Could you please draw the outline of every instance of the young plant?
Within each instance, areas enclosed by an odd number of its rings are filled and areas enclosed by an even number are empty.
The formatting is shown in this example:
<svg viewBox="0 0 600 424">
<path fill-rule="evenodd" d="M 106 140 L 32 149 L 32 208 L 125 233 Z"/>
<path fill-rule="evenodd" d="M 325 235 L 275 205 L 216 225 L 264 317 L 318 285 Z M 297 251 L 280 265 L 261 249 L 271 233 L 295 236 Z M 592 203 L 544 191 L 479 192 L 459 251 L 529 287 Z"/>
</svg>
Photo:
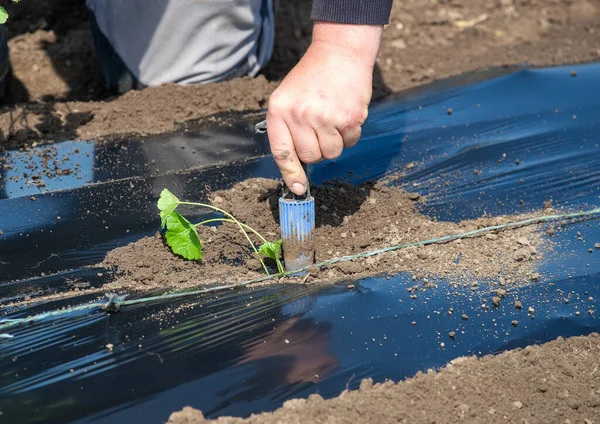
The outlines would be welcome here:
<svg viewBox="0 0 600 424">
<path fill-rule="evenodd" d="M 8 19 L 9 15 L 5 8 L 1 6 L 0 7 L 0 24 L 5 24 Z M 21 0 L 12 0 L 12 2 L 17 3 Z"/>
<path fill-rule="evenodd" d="M 284 273 L 285 271 L 281 263 L 280 259 L 280 255 L 282 243 L 282 240 L 279 240 L 275 243 L 271 242 L 265 242 L 261 245 L 259 249 L 259 253 L 260 253 L 267 257 L 272 259 L 276 262 L 279 273 Z"/>
<path fill-rule="evenodd" d="M 196 228 L 201 225 L 216 222 L 228 222 L 236 224 L 244 235 L 257 256 L 266 274 L 270 275 L 261 255 L 275 260 L 279 274 L 285 271 L 280 260 L 281 240 L 274 243 L 266 240 L 259 232 L 247 225 L 240 222 L 231 214 L 221 209 L 211 205 L 201 203 L 181 201 L 168 190 L 164 188 L 157 203 L 161 219 L 161 227 L 166 229 L 165 235 L 167 243 L 173 252 L 189 260 L 201 260 L 204 254 L 202 243 L 197 233 Z M 189 205 L 207 208 L 223 214 L 226 218 L 214 218 L 193 224 L 175 210 L 179 205 Z M 248 231 L 256 235 L 262 243 L 258 250 L 249 237 Z"/>
</svg>

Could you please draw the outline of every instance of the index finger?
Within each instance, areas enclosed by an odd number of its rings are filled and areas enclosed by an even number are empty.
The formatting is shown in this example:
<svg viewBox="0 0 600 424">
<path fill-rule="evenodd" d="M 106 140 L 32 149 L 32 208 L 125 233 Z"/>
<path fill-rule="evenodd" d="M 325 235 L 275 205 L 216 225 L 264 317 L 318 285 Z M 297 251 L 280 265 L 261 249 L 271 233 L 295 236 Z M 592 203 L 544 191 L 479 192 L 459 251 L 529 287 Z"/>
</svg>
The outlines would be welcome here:
<svg viewBox="0 0 600 424">
<path fill-rule="evenodd" d="M 285 183 L 290 190 L 297 195 L 303 195 L 306 191 L 307 181 L 307 177 L 297 155 L 290 131 L 284 120 L 267 112 L 267 120 L 268 136 L 272 154 L 277 165 L 280 170 Z"/>
</svg>

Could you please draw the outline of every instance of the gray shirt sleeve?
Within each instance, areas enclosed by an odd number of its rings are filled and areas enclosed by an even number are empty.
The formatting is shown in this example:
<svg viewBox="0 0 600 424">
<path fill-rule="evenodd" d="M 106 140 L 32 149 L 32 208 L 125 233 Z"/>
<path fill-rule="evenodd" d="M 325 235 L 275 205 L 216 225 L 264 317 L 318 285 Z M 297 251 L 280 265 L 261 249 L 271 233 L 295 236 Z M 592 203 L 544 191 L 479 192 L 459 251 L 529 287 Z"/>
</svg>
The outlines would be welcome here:
<svg viewBox="0 0 600 424">
<path fill-rule="evenodd" d="M 354 24 L 377 25 L 383 25 L 388 24 L 393 0 L 313 0 L 311 20 L 320 21 Z"/>
</svg>

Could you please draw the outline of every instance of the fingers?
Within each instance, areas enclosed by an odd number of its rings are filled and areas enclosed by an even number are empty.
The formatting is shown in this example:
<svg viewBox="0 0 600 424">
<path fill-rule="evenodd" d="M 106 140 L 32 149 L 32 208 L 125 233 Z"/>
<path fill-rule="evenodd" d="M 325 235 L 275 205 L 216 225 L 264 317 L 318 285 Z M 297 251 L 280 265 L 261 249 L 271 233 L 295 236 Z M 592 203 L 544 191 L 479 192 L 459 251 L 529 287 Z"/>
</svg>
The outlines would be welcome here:
<svg viewBox="0 0 600 424">
<path fill-rule="evenodd" d="M 325 159 L 333 160 L 339 157 L 345 147 L 353 147 L 359 140 L 362 132 L 361 127 L 367 116 L 367 104 L 348 101 L 342 98 L 331 98 L 286 88 L 285 82 L 270 96 L 267 117 L 267 126 L 272 153 L 287 186 L 297 195 L 306 193 L 307 179 L 301 163 L 313 164 Z"/>
<path fill-rule="evenodd" d="M 267 125 L 271 150 L 275 161 L 280 170 L 285 183 L 295 195 L 303 195 L 306 191 L 307 179 L 295 149 L 295 145 L 288 127 L 282 119 L 268 112 L 267 115 Z"/>
<path fill-rule="evenodd" d="M 361 126 L 356 125 L 349 127 L 345 128 L 340 131 L 341 136 L 343 139 L 343 143 L 344 147 L 349 148 L 354 146 L 359 140 L 361 138 L 362 130 Z"/>
<path fill-rule="evenodd" d="M 318 138 L 313 127 L 299 122 L 295 120 L 291 120 L 286 122 L 288 126 L 294 145 L 297 156 L 302 163 L 312 164 L 320 162 L 323 158 Z"/>
<path fill-rule="evenodd" d="M 340 156 L 343 150 L 345 144 L 345 140 L 340 132 L 334 127 L 321 127 L 316 130 L 316 132 L 321 153 L 323 158 L 331 160 Z"/>
</svg>

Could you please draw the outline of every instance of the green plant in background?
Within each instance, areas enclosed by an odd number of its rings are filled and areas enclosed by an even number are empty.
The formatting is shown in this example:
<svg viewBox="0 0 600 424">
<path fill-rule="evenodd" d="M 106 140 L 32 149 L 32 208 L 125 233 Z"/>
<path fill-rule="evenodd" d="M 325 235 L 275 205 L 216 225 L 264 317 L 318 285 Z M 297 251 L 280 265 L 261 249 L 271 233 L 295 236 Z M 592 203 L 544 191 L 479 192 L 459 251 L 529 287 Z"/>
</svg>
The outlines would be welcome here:
<svg viewBox="0 0 600 424">
<path fill-rule="evenodd" d="M 281 239 L 274 243 L 268 241 L 258 232 L 247 225 L 240 222 L 231 214 L 221 209 L 211 205 L 193 202 L 185 202 L 180 200 L 168 190 L 164 189 L 161 194 L 157 204 L 160 214 L 162 228 L 166 228 L 165 237 L 169 246 L 174 253 L 190 260 L 201 260 L 204 254 L 202 243 L 196 231 L 198 226 L 216 222 L 229 222 L 237 225 L 248 241 L 258 258 L 267 275 L 270 275 L 261 255 L 275 260 L 279 273 L 285 272 L 280 260 Z M 214 218 L 193 224 L 175 210 L 179 205 L 187 205 L 203 207 L 223 214 L 226 218 Z M 250 239 L 248 232 L 255 234 L 263 244 L 257 249 Z"/>
<path fill-rule="evenodd" d="M 9 15 L 5 8 L 1 6 L 0 7 L 0 24 L 5 24 L 8 19 Z M 12 2 L 17 3 L 21 0 L 11 0 Z"/>
</svg>

